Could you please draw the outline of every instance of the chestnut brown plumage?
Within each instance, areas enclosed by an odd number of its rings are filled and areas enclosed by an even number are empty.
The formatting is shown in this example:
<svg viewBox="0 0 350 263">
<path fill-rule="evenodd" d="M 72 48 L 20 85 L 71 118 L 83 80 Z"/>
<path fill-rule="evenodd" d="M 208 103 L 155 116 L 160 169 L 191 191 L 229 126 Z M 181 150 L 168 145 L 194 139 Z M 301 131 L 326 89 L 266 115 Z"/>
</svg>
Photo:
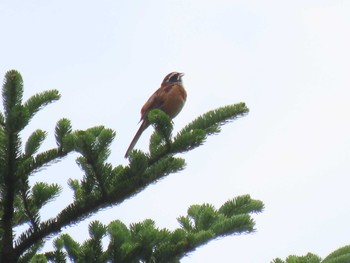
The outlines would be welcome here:
<svg viewBox="0 0 350 263">
<path fill-rule="evenodd" d="M 151 97 L 147 101 L 144 105 L 141 110 L 141 120 L 140 118 L 141 125 L 130 144 L 125 154 L 126 159 L 129 155 L 130 151 L 133 149 L 137 142 L 143 132 L 150 124 L 147 118 L 149 112 L 154 109 L 159 109 L 163 111 L 171 118 L 176 117 L 183 107 L 187 98 L 187 94 L 182 82 L 183 73 L 171 72 L 164 79 L 159 89 L 155 91 Z"/>
</svg>

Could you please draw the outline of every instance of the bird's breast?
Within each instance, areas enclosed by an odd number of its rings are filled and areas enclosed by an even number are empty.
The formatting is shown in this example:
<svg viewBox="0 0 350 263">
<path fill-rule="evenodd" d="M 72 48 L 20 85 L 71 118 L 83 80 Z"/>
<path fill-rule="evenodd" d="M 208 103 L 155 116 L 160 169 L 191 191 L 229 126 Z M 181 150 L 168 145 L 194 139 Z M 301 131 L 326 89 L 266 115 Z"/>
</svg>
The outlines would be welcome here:
<svg viewBox="0 0 350 263">
<path fill-rule="evenodd" d="M 168 91 L 166 97 L 165 95 L 166 99 L 164 102 L 162 108 L 162 110 L 166 113 L 172 118 L 176 117 L 178 114 L 182 109 L 186 101 L 187 95 L 187 94 L 185 90 L 182 85 L 173 85 Z"/>
</svg>

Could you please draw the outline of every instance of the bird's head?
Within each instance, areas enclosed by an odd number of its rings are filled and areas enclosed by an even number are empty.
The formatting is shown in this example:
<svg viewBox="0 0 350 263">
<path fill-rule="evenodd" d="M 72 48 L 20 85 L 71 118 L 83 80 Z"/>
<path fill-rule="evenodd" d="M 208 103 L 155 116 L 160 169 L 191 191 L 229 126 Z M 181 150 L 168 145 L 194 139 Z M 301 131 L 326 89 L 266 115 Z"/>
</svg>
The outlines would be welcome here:
<svg viewBox="0 0 350 263">
<path fill-rule="evenodd" d="M 165 83 L 171 83 L 182 82 L 182 78 L 184 75 L 184 73 L 172 72 L 167 75 L 166 76 L 163 81 L 163 85 Z"/>
</svg>

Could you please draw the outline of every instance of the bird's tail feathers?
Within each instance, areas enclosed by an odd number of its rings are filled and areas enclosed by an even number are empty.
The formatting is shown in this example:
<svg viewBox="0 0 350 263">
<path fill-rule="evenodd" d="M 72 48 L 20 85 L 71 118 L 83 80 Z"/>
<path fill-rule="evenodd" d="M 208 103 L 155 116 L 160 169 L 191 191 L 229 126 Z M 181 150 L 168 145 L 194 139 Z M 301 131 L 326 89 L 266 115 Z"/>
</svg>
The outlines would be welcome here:
<svg viewBox="0 0 350 263">
<path fill-rule="evenodd" d="M 126 158 L 128 157 L 130 152 L 132 151 L 140 137 L 144 130 L 149 126 L 149 122 L 147 121 L 143 121 L 141 125 L 131 142 L 126 152 L 124 157 Z"/>
</svg>

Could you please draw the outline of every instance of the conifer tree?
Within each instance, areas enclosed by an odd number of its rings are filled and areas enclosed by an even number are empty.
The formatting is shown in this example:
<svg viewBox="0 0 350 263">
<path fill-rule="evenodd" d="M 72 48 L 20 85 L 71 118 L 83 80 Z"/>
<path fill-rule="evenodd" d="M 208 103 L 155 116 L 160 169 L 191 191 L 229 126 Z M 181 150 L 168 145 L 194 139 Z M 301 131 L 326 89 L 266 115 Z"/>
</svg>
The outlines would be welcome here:
<svg viewBox="0 0 350 263">
<path fill-rule="evenodd" d="M 303 256 L 290 255 L 285 259 L 287 260 L 283 260 L 279 258 L 274 259 L 271 263 L 349 263 L 350 261 L 350 245 L 348 245 L 338 249 L 331 253 L 323 259 L 320 257 L 316 255 L 311 253 L 307 253 L 307 255 Z"/>
<path fill-rule="evenodd" d="M 254 232 L 254 221 L 250 214 L 262 212 L 263 203 L 247 195 L 235 197 L 217 208 L 210 204 L 192 205 L 188 210 L 186 215 L 178 217 L 179 227 L 174 230 L 156 228 L 155 221 L 148 219 L 128 226 L 117 219 L 105 226 L 99 221 L 92 221 L 89 226 L 90 237 L 81 244 L 76 241 L 68 234 L 59 235 L 63 227 L 77 223 L 104 208 L 119 204 L 166 176 L 184 169 L 185 161 L 175 155 L 194 149 L 203 144 L 208 136 L 219 133 L 222 125 L 248 113 L 248 109 L 244 103 L 226 106 L 206 113 L 194 120 L 175 135 L 172 134 L 172 123 L 168 116 L 159 110 L 153 110 L 148 117 L 155 129 L 150 141 L 149 154 L 136 150 L 131 152 L 128 165 L 115 166 L 107 162 L 110 151 L 110 145 L 115 136 L 115 132 L 103 126 L 98 126 L 83 130 L 73 130 L 70 120 L 63 118 L 58 121 L 55 128 L 56 147 L 40 153 L 39 149 L 48 134 L 40 128 L 34 131 L 24 143 L 20 134 L 36 113 L 47 105 L 58 100 L 61 96 L 57 90 L 50 90 L 34 95 L 23 103 L 23 81 L 19 72 L 12 70 L 6 73 L 2 89 L 3 109 L 0 113 L 0 262 L 7 262 L 98 262 L 178 262 L 184 256 L 198 247 L 216 238 L 234 234 Z M 80 180 L 70 179 L 68 183 L 74 194 L 74 200 L 56 215 L 47 220 L 42 220 L 40 216 L 41 209 L 61 193 L 62 186 L 40 181 L 31 186 L 29 178 L 35 176 L 40 169 L 47 168 L 72 152 L 80 153 L 76 161 L 83 173 Z M 48 237 L 56 236 L 53 251 L 44 252 L 40 251 Z M 102 246 L 102 237 L 109 237 L 109 243 L 107 247 Z M 17 226 L 27 227 L 22 233 L 16 233 Z"/>
</svg>

